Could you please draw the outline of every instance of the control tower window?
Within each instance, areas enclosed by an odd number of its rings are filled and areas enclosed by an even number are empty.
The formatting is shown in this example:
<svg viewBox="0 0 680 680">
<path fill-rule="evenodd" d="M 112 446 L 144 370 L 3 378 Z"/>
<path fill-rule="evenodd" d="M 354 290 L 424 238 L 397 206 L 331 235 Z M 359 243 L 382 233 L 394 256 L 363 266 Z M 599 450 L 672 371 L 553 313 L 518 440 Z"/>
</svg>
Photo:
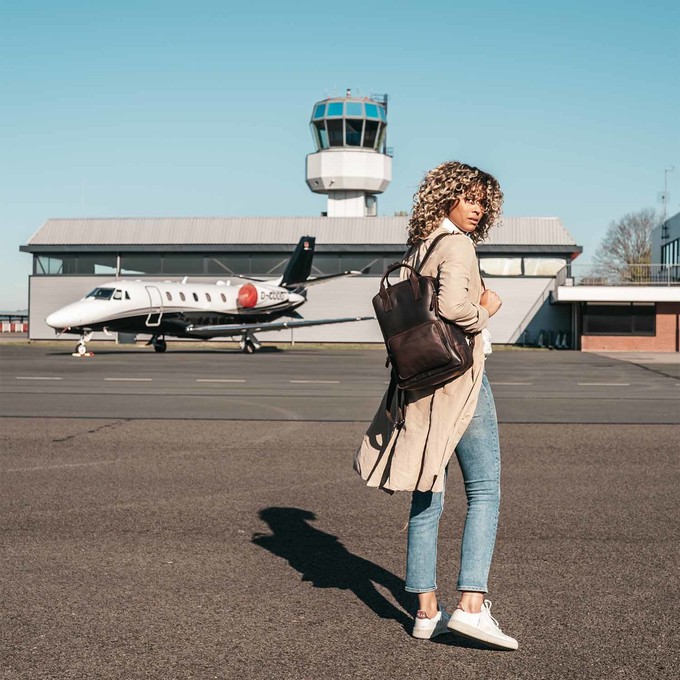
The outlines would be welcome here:
<svg viewBox="0 0 680 680">
<path fill-rule="evenodd" d="M 386 114 L 385 110 L 383 106 L 378 106 L 378 110 L 380 119 L 384 122 L 386 122 Z"/>
<path fill-rule="evenodd" d="M 326 105 L 322 103 L 316 105 L 313 118 L 314 117 L 315 119 L 319 118 L 323 118 L 325 114 L 325 111 Z"/>
<path fill-rule="evenodd" d="M 327 124 L 330 147 L 341 147 L 344 145 L 343 134 L 343 122 L 342 118 L 337 120 L 327 120 Z"/>
<path fill-rule="evenodd" d="M 348 119 L 345 121 L 346 129 L 346 142 L 347 146 L 361 146 L 362 125 L 363 121 L 359 119 Z"/>
<path fill-rule="evenodd" d="M 313 127 L 317 148 L 322 149 L 327 149 L 329 146 L 328 134 L 326 130 L 325 124 L 323 120 L 318 120 L 320 121 L 315 121 Z"/>
<path fill-rule="evenodd" d="M 382 149 L 384 142 L 385 137 L 386 129 L 385 125 L 381 125 L 378 142 L 377 146 L 378 150 Z"/>
<path fill-rule="evenodd" d="M 379 119 L 378 109 L 377 105 L 368 103 L 366 103 L 365 106 L 366 115 L 368 118 L 372 118 Z"/>
<path fill-rule="evenodd" d="M 376 121 L 370 120 L 366 120 L 365 127 L 363 143 L 363 147 L 368 148 L 375 148 L 379 124 L 377 120 Z"/>
<path fill-rule="evenodd" d="M 327 116 L 343 116 L 343 102 L 329 102 L 327 109 Z"/>
<path fill-rule="evenodd" d="M 346 102 L 345 107 L 345 115 L 349 117 L 364 117 L 363 104 L 360 102 Z"/>
</svg>

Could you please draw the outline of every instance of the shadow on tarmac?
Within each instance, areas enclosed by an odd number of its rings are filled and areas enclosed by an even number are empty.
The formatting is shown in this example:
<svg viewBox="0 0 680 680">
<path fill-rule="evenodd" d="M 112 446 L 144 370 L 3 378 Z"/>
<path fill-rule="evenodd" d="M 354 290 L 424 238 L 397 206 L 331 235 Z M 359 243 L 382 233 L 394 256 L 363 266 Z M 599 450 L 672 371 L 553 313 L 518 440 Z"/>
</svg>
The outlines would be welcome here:
<svg viewBox="0 0 680 680">
<path fill-rule="evenodd" d="M 300 572 L 303 581 L 310 581 L 316 588 L 335 588 L 349 590 L 379 617 L 398 621 L 410 636 L 413 619 L 405 613 L 416 610 L 416 597 L 404 591 L 405 581 L 378 565 L 351 553 L 335 536 L 315 528 L 307 522 L 317 520 L 315 513 L 305 509 L 286 507 L 270 507 L 259 511 L 259 516 L 270 528 L 271 534 L 255 533 L 252 537 L 253 543 L 288 561 L 291 567 Z M 452 632 L 432 640 L 440 644 L 489 651 L 496 651 L 494 647 L 472 640 Z M 397 607 L 377 591 L 374 584 L 379 584 L 390 592 L 401 608 Z"/>
<path fill-rule="evenodd" d="M 260 511 L 259 516 L 271 529 L 271 534 L 253 534 L 252 542 L 278 556 L 287 560 L 291 567 L 301 573 L 303 581 L 310 581 L 316 588 L 334 588 L 350 590 L 368 607 L 382 618 L 396 620 L 409 631 L 413 620 L 404 612 L 414 610 L 414 600 L 404 589 L 404 581 L 382 567 L 349 552 L 336 536 L 317 529 L 307 522 L 316 520 L 316 515 L 308 510 L 286 507 L 270 507 Z M 398 608 L 377 591 L 374 583 L 383 586 L 391 593 L 402 609 Z"/>
</svg>

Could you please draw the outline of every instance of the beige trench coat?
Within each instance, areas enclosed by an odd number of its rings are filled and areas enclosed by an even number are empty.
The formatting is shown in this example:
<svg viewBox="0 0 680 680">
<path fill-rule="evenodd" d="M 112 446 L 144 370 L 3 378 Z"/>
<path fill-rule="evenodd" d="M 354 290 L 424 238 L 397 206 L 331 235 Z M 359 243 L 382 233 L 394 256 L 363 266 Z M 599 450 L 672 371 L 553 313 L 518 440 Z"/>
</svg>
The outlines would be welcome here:
<svg viewBox="0 0 680 680">
<path fill-rule="evenodd" d="M 388 491 L 443 491 L 446 467 L 475 412 L 484 366 L 483 343 L 479 335 L 475 340 L 473 367 L 461 376 L 441 386 L 406 393 L 405 421 L 401 429 L 394 428 L 386 416 L 385 395 L 355 457 L 354 468 L 369 485 Z M 420 273 L 439 278 L 438 300 L 441 314 L 471 333 L 477 333 L 487 326 L 489 314 L 479 303 L 483 288 L 474 245 L 466 235 L 456 233 L 440 241 Z M 440 226 L 405 261 L 417 267 L 434 238 L 445 231 Z"/>
</svg>

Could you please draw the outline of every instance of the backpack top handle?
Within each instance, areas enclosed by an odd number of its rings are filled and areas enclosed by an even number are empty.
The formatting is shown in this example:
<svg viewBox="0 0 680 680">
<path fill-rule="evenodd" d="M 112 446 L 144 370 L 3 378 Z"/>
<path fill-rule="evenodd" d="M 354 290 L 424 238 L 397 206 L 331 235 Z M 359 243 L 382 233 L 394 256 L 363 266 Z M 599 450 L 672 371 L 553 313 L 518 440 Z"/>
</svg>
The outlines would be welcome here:
<svg viewBox="0 0 680 680">
<path fill-rule="evenodd" d="M 407 263 L 399 262 L 388 266 L 380 282 L 379 294 L 382 302 L 384 311 L 388 312 L 392 310 L 392 302 L 386 290 L 391 286 L 388 278 L 389 274 L 401 268 L 407 268 L 410 270 L 408 279 L 412 288 L 415 300 L 421 299 L 422 294 L 418 280 L 418 274 L 416 269 Z"/>
</svg>

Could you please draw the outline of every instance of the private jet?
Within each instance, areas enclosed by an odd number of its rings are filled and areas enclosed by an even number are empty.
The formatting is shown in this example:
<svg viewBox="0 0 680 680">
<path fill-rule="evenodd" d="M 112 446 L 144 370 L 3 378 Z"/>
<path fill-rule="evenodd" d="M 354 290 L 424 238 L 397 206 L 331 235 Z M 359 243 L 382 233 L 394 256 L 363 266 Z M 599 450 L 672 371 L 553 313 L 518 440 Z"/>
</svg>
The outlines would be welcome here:
<svg viewBox="0 0 680 680">
<path fill-rule="evenodd" d="M 156 352 L 165 352 L 167 348 L 166 336 L 206 340 L 218 337 L 240 338 L 242 352 L 252 354 L 262 346 L 254 334 L 260 332 L 367 320 L 375 317 L 356 317 L 310 320 L 303 319 L 296 310 L 305 303 L 308 287 L 339 277 L 361 275 L 358 270 L 310 278 L 315 242 L 314 237 L 301 237 L 282 275 L 274 281 L 239 277 L 213 283 L 189 283 L 187 276 L 181 282 L 142 280 L 116 280 L 97 287 L 80 300 L 55 311 L 46 318 L 46 323 L 57 332 L 81 335 L 74 352 L 79 355 L 87 354 L 87 343 L 96 331 L 151 335 L 149 342 Z"/>
</svg>

